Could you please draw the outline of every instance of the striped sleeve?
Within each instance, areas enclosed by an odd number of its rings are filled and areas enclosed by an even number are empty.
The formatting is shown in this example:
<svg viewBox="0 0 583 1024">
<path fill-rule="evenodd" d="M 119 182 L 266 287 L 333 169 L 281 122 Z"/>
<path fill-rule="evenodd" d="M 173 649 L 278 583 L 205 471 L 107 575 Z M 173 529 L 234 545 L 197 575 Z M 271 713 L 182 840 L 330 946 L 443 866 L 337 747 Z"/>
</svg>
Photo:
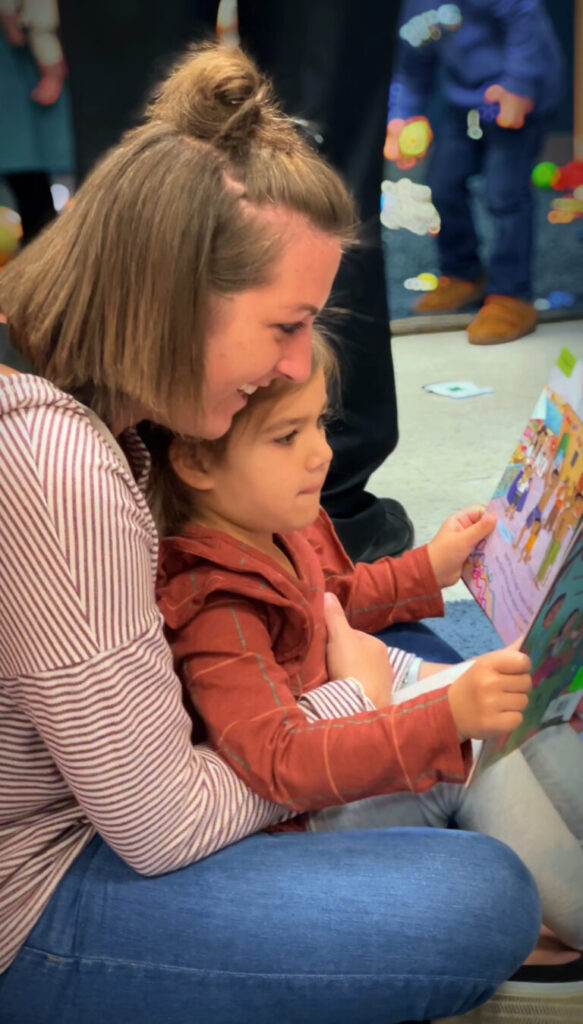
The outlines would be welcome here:
<svg viewBox="0 0 583 1024">
<path fill-rule="evenodd" d="M 47 750 L 62 782 L 61 799 L 75 799 L 81 821 L 89 821 L 118 853 L 140 873 L 155 874 L 178 868 L 285 817 L 285 810 L 252 794 L 222 759 L 207 747 L 192 747 L 190 728 L 154 598 L 156 538 L 143 496 L 108 444 L 94 431 L 77 405 L 68 401 L 48 407 L 40 402 L 7 412 L 0 420 L 0 676 L 3 693 L 13 710 L 12 727 L 33 728 L 43 741 L 36 756 L 31 747 L 27 768 L 28 798 L 42 807 L 43 774 Z M 361 711 L 368 705 L 356 685 L 339 682 L 323 695 L 328 717 L 335 700 L 341 713 Z M 0 784 L 0 842 L 8 814 Z M 11 760 L 10 745 L 4 744 L 0 758 Z"/>
</svg>

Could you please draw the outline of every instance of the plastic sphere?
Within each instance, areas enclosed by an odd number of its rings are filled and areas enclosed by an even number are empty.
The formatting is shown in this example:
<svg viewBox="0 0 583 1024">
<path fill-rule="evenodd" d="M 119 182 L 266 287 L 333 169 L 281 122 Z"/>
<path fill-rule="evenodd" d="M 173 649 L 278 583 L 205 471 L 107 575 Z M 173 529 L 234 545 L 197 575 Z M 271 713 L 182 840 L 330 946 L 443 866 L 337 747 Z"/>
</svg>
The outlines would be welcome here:
<svg viewBox="0 0 583 1024">
<path fill-rule="evenodd" d="M 0 267 L 6 263 L 17 248 L 22 236 L 22 229 L 21 220 L 18 214 L 12 209 L 5 207 L 0 207 Z"/>
<path fill-rule="evenodd" d="M 423 290 L 435 290 L 438 285 L 438 279 L 436 275 L 432 273 L 427 272 L 423 272 L 418 275 L 418 280 L 423 283 Z"/>
<path fill-rule="evenodd" d="M 558 166 L 554 163 L 550 161 L 543 161 L 534 166 L 531 175 L 532 183 L 539 188 L 551 188 L 553 178 L 559 170 Z"/>
<path fill-rule="evenodd" d="M 399 136 L 399 147 L 403 155 L 410 157 L 418 157 L 425 153 L 430 143 L 431 139 L 430 129 L 426 120 L 419 119 L 405 125 Z"/>
<path fill-rule="evenodd" d="M 571 307 L 575 302 L 575 298 L 573 294 L 569 292 L 556 290 L 549 293 L 548 298 L 551 308 Z"/>
</svg>

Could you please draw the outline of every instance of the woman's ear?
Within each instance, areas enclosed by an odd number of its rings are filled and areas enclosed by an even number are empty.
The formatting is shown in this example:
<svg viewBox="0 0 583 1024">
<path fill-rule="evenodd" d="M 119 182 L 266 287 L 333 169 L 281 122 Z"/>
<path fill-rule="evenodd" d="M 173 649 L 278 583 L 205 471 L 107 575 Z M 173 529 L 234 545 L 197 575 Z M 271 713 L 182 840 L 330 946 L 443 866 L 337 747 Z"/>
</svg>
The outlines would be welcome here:
<svg viewBox="0 0 583 1024">
<path fill-rule="evenodd" d="M 168 456 L 172 467 L 177 476 L 190 487 L 199 491 L 207 491 L 212 490 L 215 484 L 213 470 L 214 465 L 210 454 L 203 444 L 185 440 L 177 437 L 172 440 L 168 452 Z"/>
</svg>

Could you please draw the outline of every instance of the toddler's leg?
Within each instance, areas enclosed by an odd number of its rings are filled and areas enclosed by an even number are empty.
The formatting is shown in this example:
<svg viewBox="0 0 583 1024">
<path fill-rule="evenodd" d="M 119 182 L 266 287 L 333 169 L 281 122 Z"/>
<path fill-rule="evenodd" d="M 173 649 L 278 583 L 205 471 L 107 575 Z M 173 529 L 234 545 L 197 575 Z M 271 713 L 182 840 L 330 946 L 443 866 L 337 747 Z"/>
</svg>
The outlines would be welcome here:
<svg viewBox="0 0 583 1024">
<path fill-rule="evenodd" d="M 519 856 L 534 876 L 541 898 L 544 921 L 564 943 L 578 949 L 583 949 L 583 852 L 580 842 L 569 829 L 540 784 L 521 751 L 517 750 L 495 763 L 465 791 L 455 818 L 461 827 L 489 835 L 507 843 Z"/>
<path fill-rule="evenodd" d="M 568 723 L 547 727 L 526 742 L 521 750 L 533 773 L 572 833 L 583 845 L 583 741 Z"/>
</svg>

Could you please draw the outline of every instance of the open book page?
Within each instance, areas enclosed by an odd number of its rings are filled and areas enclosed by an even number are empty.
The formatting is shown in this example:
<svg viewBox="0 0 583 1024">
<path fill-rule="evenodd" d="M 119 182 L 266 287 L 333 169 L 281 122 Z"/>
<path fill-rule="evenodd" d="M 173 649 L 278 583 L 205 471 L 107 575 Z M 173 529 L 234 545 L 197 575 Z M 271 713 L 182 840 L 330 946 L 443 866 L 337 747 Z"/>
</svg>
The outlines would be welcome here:
<svg viewBox="0 0 583 1024">
<path fill-rule="evenodd" d="M 583 517 L 583 361 L 565 350 L 555 366 L 504 472 L 488 507 L 497 517 L 497 526 L 491 535 L 470 555 L 462 576 L 471 592 L 490 619 L 505 643 L 510 643 L 525 633 L 550 588 Z"/>
<path fill-rule="evenodd" d="M 570 721 L 577 708 L 583 701 L 583 532 L 579 531 L 569 547 L 558 572 L 522 643 L 522 649 L 531 657 L 533 686 L 521 725 L 511 733 L 485 742 L 478 762 L 473 773 L 473 779 L 492 763 L 514 750 L 542 728 L 562 722 Z"/>
</svg>

